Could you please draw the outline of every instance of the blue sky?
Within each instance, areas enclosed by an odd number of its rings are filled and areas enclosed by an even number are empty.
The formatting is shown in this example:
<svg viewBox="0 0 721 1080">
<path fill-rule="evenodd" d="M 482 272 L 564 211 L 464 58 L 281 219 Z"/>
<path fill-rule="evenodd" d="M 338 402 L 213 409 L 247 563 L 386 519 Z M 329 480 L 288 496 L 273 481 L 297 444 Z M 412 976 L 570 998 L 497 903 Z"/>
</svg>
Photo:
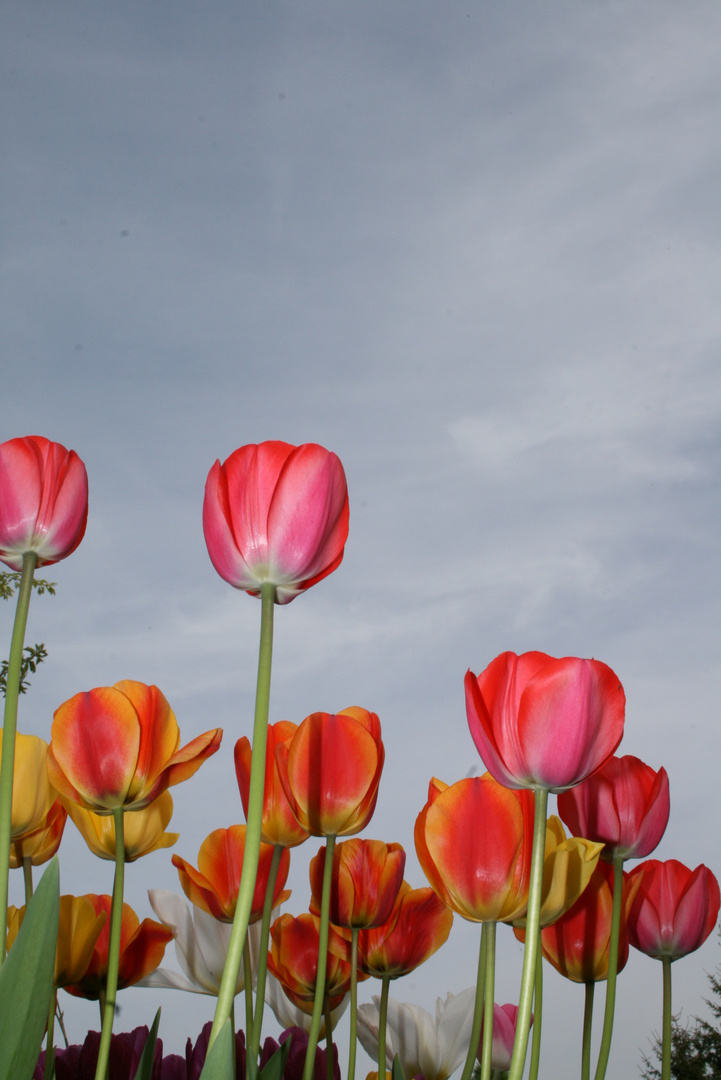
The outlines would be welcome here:
<svg viewBox="0 0 721 1080">
<path fill-rule="evenodd" d="M 379 712 L 388 758 L 377 811 L 366 835 L 405 843 L 413 885 L 425 884 L 412 851 L 412 828 L 433 774 L 449 783 L 482 767 L 466 727 L 462 680 L 505 649 L 598 657 L 613 667 L 627 690 L 627 728 L 621 750 L 669 770 L 673 814 L 657 855 L 721 871 L 719 838 L 719 413 L 718 4 L 711 2 L 455 3 L 408 2 L 126 3 L 5 0 L 3 24 L 3 438 L 40 433 L 76 449 L 89 467 L 90 519 L 82 547 L 52 573 L 59 595 L 33 601 L 27 639 L 44 641 L 50 654 L 22 705 L 20 727 L 48 737 L 53 709 L 77 691 L 127 678 L 156 682 L 176 710 L 184 740 L 216 724 L 226 729 L 224 749 L 175 794 L 179 854 L 192 859 L 207 832 L 241 820 L 231 750 L 252 716 L 259 605 L 214 575 L 200 528 L 203 486 L 210 465 L 244 443 L 271 438 L 319 442 L 340 454 L 350 483 L 351 525 L 345 560 L 336 574 L 277 613 L 272 718 L 300 721 L 308 712 L 359 704 Z M 609 1074 L 635 1076 L 647 1035 L 660 1024 L 660 965 L 634 954 L 619 984 L 619 1021 Z M 457 918 L 448 946 L 393 991 L 426 1007 L 475 980 L 476 929 Z M 583 993 L 548 972 L 544 1064 L 550 1075 L 570 1075 L 577 1063 Z M 88 856 L 69 825 L 61 871 L 66 890 L 110 892 L 110 866 Z M 713 938 L 698 954 L 674 966 L 676 1005 L 697 1013 L 719 954 Z M 210 1014 L 211 1000 L 166 993 L 162 1034 L 172 1050 Z M 147 887 L 179 888 L 169 852 L 135 863 L 128 875 L 128 899 L 144 917 Z M 503 942 L 497 1001 L 514 1000 L 521 967 L 516 942 Z M 122 1027 L 149 1019 L 157 998 L 136 990 L 123 1001 Z M 306 908 L 309 845 L 294 861 L 292 910 Z M 69 1003 L 69 1033 L 77 1038 L 96 1011 Z"/>
</svg>

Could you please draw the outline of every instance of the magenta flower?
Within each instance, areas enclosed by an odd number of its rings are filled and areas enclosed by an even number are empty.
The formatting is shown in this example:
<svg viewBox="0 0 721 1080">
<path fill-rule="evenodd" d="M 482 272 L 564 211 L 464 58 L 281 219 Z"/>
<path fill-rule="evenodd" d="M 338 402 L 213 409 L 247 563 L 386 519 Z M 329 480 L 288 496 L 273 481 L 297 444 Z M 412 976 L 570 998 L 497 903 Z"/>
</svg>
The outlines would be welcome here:
<svg viewBox="0 0 721 1080">
<path fill-rule="evenodd" d="M 0 560 L 17 572 L 22 569 L 24 552 L 37 552 L 37 567 L 52 564 L 71 554 L 82 540 L 86 526 L 88 506 L 88 486 L 85 466 L 76 453 L 43 437 L 32 436 L 24 438 L 15 438 L 0 444 Z"/>
<path fill-rule="evenodd" d="M 509 1069 L 512 1056 L 517 1022 L 518 1006 L 512 1004 L 498 1005 L 494 1003 L 493 1029 L 491 1059 L 491 1070 L 500 1072 L 504 1072 Z M 483 1035 L 483 1026 L 482 1026 L 477 1058 L 481 1058 Z M 533 1014 L 531 1014 L 531 1024 L 533 1021 Z"/>
<path fill-rule="evenodd" d="M 345 475 L 338 456 L 313 443 L 295 447 L 278 440 L 240 447 L 222 464 L 217 460 L 207 478 L 203 511 L 203 526 L 210 559 L 221 577 L 236 587 L 257 596 L 264 581 L 276 585 L 276 603 L 284 604 L 335 570 L 341 562 L 348 533 L 349 507 Z"/>
<path fill-rule="evenodd" d="M 633 869 L 629 875 L 632 881 L 640 877 L 640 885 L 628 915 L 627 925 L 630 943 L 640 951 L 654 958 L 676 960 L 699 948 L 714 928 L 721 904 L 718 880 L 703 863 L 692 871 L 677 860 L 648 860 Z"/>
<path fill-rule="evenodd" d="M 468 671 L 465 678 L 467 718 L 472 737 L 487 768 L 498 782 L 510 788 L 529 787 L 560 791 L 579 783 L 600 768 L 614 752 L 623 735 L 625 700 L 623 688 L 614 672 L 602 662 L 571 657 L 557 659 L 537 651 L 519 655 L 507 652 L 500 655 L 477 677 Z"/>
<path fill-rule="evenodd" d="M 606 844 L 602 855 L 607 860 L 645 858 L 656 848 L 666 829 L 670 808 L 668 775 L 663 767 L 657 772 L 636 757 L 612 757 L 593 775 L 577 786 L 560 794 L 558 798 L 558 813 L 573 834 Z"/>
</svg>

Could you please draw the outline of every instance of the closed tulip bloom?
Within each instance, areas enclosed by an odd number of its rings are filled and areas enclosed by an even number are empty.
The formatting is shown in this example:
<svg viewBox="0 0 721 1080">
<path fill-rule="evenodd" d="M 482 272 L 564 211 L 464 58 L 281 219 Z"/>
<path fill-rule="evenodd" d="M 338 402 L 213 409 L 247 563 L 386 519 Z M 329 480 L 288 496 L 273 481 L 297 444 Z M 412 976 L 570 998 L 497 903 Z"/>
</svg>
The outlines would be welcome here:
<svg viewBox="0 0 721 1080">
<path fill-rule="evenodd" d="M 161 962 L 166 946 L 173 937 L 173 931 L 153 920 L 145 918 L 141 923 L 131 907 L 123 903 L 122 914 L 118 984 L 118 990 L 135 984 L 156 968 Z M 107 977 L 111 900 L 111 896 L 87 894 L 96 914 L 105 913 L 106 919 L 95 944 L 89 964 L 84 975 L 71 985 L 66 985 L 65 989 L 73 995 L 95 1000 L 99 998 L 104 989 Z"/>
<path fill-rule="evenodd" d="M 53 804 L 59 795 L 48 781 L 46 765 L 47 743 L 37 736 L 16 733 L 11 820 L 11 839 L 29 834 L 42 827 Z M 0 762 L 2 759 L 2 729 L 0 729 Z"/>
<path fill-rule="evenodd" d="M 235 912 L 245 849 L 246 825 L 236 825 L 215 830 L 203 841 L 198 854 L 198 870 L 178 855 L 172 855 L 172 861 L 178 872 L 183 891 L 191 902 L 221 921 L 232 922 Z M 273 854 L 273 846 L 261 843 L 250 921 L 254 922 L 262 917 Z M 289 870 L 290 856 L 286 849 L 281 856 L 274 892 L 273 906 L 280 904 L 291 895 L 283 891 Z"/>
<path fill-rule="evenodd" d="M 349 508 L 345 475 L 339 457 L 318 445 L 306 444 L 296 447 L 277 440 L 239 447 L 222 465 L 217 460 L 207 478 L 203 511 L 203 526 L 210 559 L 221 577 L 235 587 L 257 596 L 264 582 L 276 585 L 276 602 L 283 605 L 336 569 L 342 560 L 348 532 Z"/>
<path fill-rule="evenodd" d="M 557 659 L 536 651 L 518 655 L 507 652 L 500 655 L 477 677 L 468 671 L 465 678 L 467 718 L 472 737 L 487 768 L 499 782 L 510 788 L 525 787 L 561 791 L 580 782 L 600 768 L 614 752 L 623 736 L 625 697 L 620 681 L 611 669 L 601 662 L 570 657 Z"/>
<path fill-rule="evenodd" d="M 288 914 L 280 916 L 271 927 L 271 950 L 268 955 L 268 970 L 281 984 L 286 994 L 302 1011 L 312 1014 L 317 978 L 319 943 L 319 918 L 309 913 L 304 913 L 295 918 Z M 328 951 L 326 972 L 325 993 L 333 1010 L 339 1006 L 343 997 L 350 990 L 351 968 L 348 956 L 338 955 L 339 949 L 334 953 Z"/>
<path fill-rule="evenodd" d="M 490 1070 L 504 1072 L 509 1069 L 513 1052 L 518 1012 L 518 1005 L 512 1004 L 498 1005 L 494 1003 L 493 1012 L 493 1029 Z M 482 1022 L 478 1057 L 480 1060 L 483 1038 L 483 1024 Z M 530 1021 L 533 1022 L 533 1013 Z"/>
<path fill-rule="evenodd" d="M 407 1080 L 420 1075 L 426 1080 L 446 1080 L 465 1061 L 470 1043 L 475 995 L 475 988 L 470 988 L 457 995 L 448 993 L 445 999 L 437 998 L 435 1017 L 420 1007 L 409 1003 L 401 1003 L 389 998 L 386 1021 L 386 1064 L 391 1068 L 397 1054 Z M 358 1010 L 358 1038 L 370 1057 L 377 1057 L 380 1014 L 380 997 L 373 995 L 373 1004 L 362 1004 Z"/>
<path fill-rule="evenodd" d="M 0 444 L 0 560 L 15 571 L 21 571 L 25 552 L 37 552 L 36 566 L 50 565 L 70 555 L 82 540 L 86 527 L 88 507 L 88 486 L 85 466 L 76 453 L 43 437 L 32 436 L 24 438 L 15 438 Z"/>
<path fill-rule="evenodd" d="M 375 808 L 384 760 L 384 751 L 379 720 L 376 714 L 358 707 L 350 707 L 335 715 L 318 712 L 310 715 L 301 723 L 289 744 L 283 743 L 275 748 L 278 771 L 292 811 L 300 825 L 309 833 L 316 836 L 342 836 L 357 833 L 366 826 Z"/>
<path fill-rule="evenodd" d="M 159 797 L 142 809 L 125 816 L 123 833 L 125 861 L 131 862 L 155 850 L 169 847 L 176 843 L 179 834 L 165 832 L 173 814 L 173 800 L 169 792 L 165 791 Z M 69 801 L 66 809 L 91 851 L 101 858 L 114 861 L 116 857 L 115 823 L 112 816 L 92 813 Z"/>
<path fill-rule="evenodd" d="M 301 1028 L 308 1034 L 312 1024 L 312 1010 L 308 1011 L 308 1003 L 303 1001 L 304 1009 L 294 1003 L 285 992 L 281 983 L 271 972 L 267 970 L 265 989 L 265 1001 L 273 1013 L 282 1032 L 293 1027 Z M 350 994 L 345 994 L 339 1000 L 331 1012 L 331 1030 L 335 1030 L 338 1022 L 348 1007 L 350 1000 Z M 320 1041 L 325 1038 L 325 1019 L 322 1019 L 319 1037 Z M 362 981 L 366 976 L 360 975 Z"/>
<path fill-rule="evenodd" d="M 41 865 L 50 860 L 57 852 L 63 835 L 68 812 L 57 797 L 39 826 L 32 831 L 20 834 L 12 838 L 9 859 L 9 866 L 14 869 L 22 867 L 24 859 L 29 859 L 33 866 Z"/>
<path fill-rule="evenodd" d="M 337 844 L 334 848 L 329 921 L 338 927 L 361 928 L 382 925 L 390 916 L 402 883 L 406 857 L 402 846 L 396 843 L 386 844 L 380 841 L 354 838 Z M 313 914 L 320 915 L 322 889 L 326 852 L 323 846 L 310 862 L 311 902 L 310 909 Z"/>
<path fill-rule="evenodd" d="M 108 917 L 104 910 L 97 911 L 89 898 L 64 895 L 59 897 L 59 928 L 54 971 L 54 987 L 60 988 L 79 981 L 85 974 L 90 963 L 96 943 Z M 9 907 L 8 912 L 8 927 L 7 946 L 9 950 L 16 937 L 24 918 L 26 907 L 19 908 Z"/>
<path fill-rule="evenodd" d="M 629 875 L 639 886 L 628 917 L 628 928 L 631 944 L 643 953 L 658 959 L 668 957 L 673 961 L 699 948 L 709 935 L 716 924 L 721 901 L 718 880 L 703 863 L 692 871 L 677 860 L 648 860 L 633 869 Z"/>
<path fill-rule="evenodd" d="M 46 757 L 49 780 L 66 799 L 96 813 L 110 813 L 115 809 L 138 810 L 148 805 L 168 788 L 192 776 L 204 761 L 218 749 L 222 736 L 222 729 L 213 729 L 196 738 L 181 749 L 177 720 L 165 697 L 156 687 L 125 679 L 111 687 L 102 687 L 78 694 L 60 706 L 54 715 L 51 743 Z"/>
<path fill-rule="evenodd" d="M 279 776 L 276 760 L 276 747 L 282 744 L 288 745 L 297 730 L 297 725 L 287 721 L 283 721 L 268 726 L 267 733 L 265 779 L 262 825 L 262 840 L 269 844 L 293 847 L 303 843 L 309 835 L 299 824 L 294 815 Z M 252 749 L 249 739 L 244 736 L 236 742 L 234 754 L 236 775 L 246 820 L 248 811 Z"/>
<path fill-rule="evenodd" d="M 453 913 L 431 888 L 412 889 L 404 880 L 389 920 L 378 927 L 360 930 L 358 937 L 358 969 L 371 976 L 397 978 L 408 973 L 424 962 L 444 944 L 449 935 L 453 920 Z M 332 936 L 330 948 L 335 948 Z"/>
</svg>

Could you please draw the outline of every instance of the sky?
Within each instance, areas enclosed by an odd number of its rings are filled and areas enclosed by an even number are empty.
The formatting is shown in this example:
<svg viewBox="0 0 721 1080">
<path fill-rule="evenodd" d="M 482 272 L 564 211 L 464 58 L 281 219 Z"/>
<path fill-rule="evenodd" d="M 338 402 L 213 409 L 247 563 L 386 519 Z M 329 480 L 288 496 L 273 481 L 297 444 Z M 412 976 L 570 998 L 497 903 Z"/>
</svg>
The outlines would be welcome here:
<svg viewBox="0 0 721 1080">
<path fill-rule="evenodd" d="M 260 604 L 216 576 L 203 543 L 201 509 L 206 473 L 239 446 L 268 439 L 321 443 L 341 456 L 348 480 L 352 521 L 344 560 L 336 573 L 277 612 L 270 718 L 299 721 L 310 712 L 362 704 L 381 718 L 387 757 L 376 815 L 364 835 L 404 843 L 412 886 L 426 884 L 413 850 L 413 826 L 433 775 L 448 783 L 484 771 L 466 724 L 462 678 L 507 650 L 594 657 L 613 667 L 627 695 L 626 733 L 620 749 L 670 773 L 672 817 L 656 856 L 720 870 L 718 763 L 721 758 L 719 633 L 719 127 L 721 10 L 715 0 L 435 3 L 425 0 L 208 1 L 4 0 L 2 44 L 2 439 L 38 433 L 78 451 L 89 471 L 90 511 L 86 536 L 75 554 L 47 572 L 58 593 L 32 602 L 26 641 L 42 641 L 50 653 L 21 704 L 19 728 L 49 738 L 53 711 L 74 693 L 130 677 L 160 686 L 178 716 L 183 742 L 216 725 L 225 728 L 224 746 L 192 780 L 174 789 L 176 852 L 192 861 L 209 831 L 242 821 L 231 751 L 252 720 Z M 608 1075 L 632 1078 L 661 1020 L 661 964 L 634 952 L 618 984 L 618 1018 Z M 428 1007 L 474 983 L 479 927 L 456 918 L 448 945 L 392 989 L 392 996 Z M 547 969 L 542 1076 L 578 1074 L 583 991 Z M 123 991 L 118 1029 L 149 1021 L 160 1003 L 165 1050 L 179 1051 L 213 1013 L 212 999 L 170 991 Z M 112 891 L 112 866 L 91 856 L 71 824 L 61 849 L 61 889 L 75 893 Z M 699 952 L 674 965 L 674 1008 L 700 1015 L 720 953 L 714 935 Z M 141 917 L 150 916 L 147 888 L 181 889 L 167 850 L 131 865 L 125 895 Z M 520 977 L 520 946 L 500 932 L 496 1001 L 514 1001 Z M 292 855 L 290 911 L 305 910 L 313 841 Z M 96 1006 L 65 998 L 68 1032 L 76 1042 L 97 1019 Z M 9 643 L 13 608 L 5 603 L 0 628 Z"/>
</svg>

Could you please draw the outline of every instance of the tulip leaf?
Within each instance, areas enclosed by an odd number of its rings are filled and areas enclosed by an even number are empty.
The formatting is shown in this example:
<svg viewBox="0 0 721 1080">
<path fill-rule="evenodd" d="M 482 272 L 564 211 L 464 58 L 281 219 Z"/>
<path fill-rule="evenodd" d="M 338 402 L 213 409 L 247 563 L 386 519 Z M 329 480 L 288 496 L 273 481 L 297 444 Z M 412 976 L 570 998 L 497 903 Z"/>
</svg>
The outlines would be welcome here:
<svg viewBox="0 0 721 1080">
<path fill-rule="evenodd" d="M 42 877 L 29 905 L 19 933 L 0 971 L 0 1080 L 30 1080 L 38 1060 L 53 991 L 53 981 L 59 922 L 59 880 L 58 859 L 54 857 Z"/>
<path fill-rule="evenodd" d="M 227 1019 L 207 1053 L 200 1080 L 235 1080 L 235 1049 L 230 1019 Z"/>
<path fill-rule="evenodd" d="M 145 1043 L 135 1076 L 135 1080 L 152 1080 L 155 1053 L 155 1049 L 161 1012 L 159 1007 Z"/>
<path fill-rule="evenodd" d="M 392 1068 L 392 1080 L 406 1080 L 403 1068 L 398 1054 L 396 1054 L 393 1061 Z"/>
<path fill-rule="evenodd" d="M 259 1080 L 281 1080 L 289 1053 L 290 1053 L 292 1037 L 286 1039 L 271 1056 L 260 1071 L 259 1076 Z"/>
</svg>

